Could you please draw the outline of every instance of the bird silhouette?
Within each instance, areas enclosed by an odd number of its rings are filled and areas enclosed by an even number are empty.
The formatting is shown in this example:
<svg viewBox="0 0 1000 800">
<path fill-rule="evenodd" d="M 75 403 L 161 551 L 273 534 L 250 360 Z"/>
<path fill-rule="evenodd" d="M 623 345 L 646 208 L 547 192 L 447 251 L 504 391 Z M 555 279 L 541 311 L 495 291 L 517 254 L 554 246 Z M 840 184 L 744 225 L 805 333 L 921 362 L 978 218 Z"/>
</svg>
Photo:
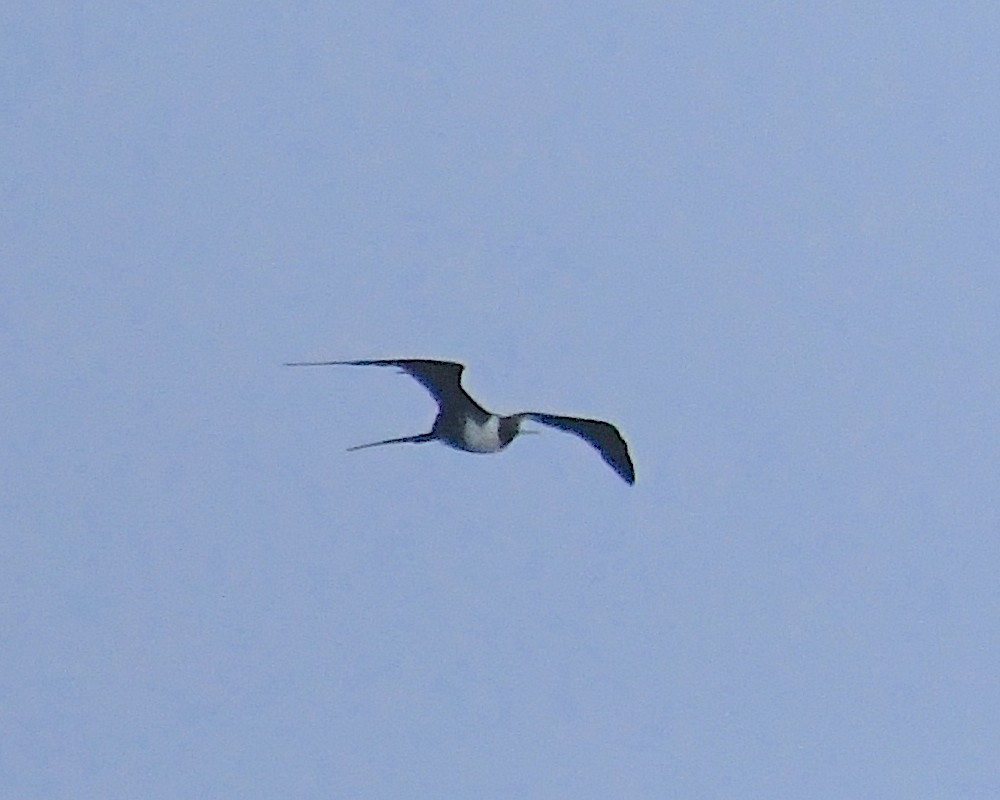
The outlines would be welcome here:
<svg viewBox="0 0 1000 800">
<path fill-rule="evenodd" d="M 630 485 L 635 481 L 634 467 L 626 443 L 615 426 L 605 421 L 535 412 L 523 412 L 506 416 L 497 415 L 484 409 L 460 386 L 464 365 L 454 362 L 423 359 L 385 359 L 371 360 L 306 362 L 290 362 L 285 366 L 394 366 L 407 373 L 423 385 L 437 401 L 439 410 L 431 430 L 427 433 L 378 441 L 350 447 L 349 451 L 390 444 L 440 441 L 456 449 L 478 453 L 494 453 L 508 446 L 518 434 L 532 432 L 520 430 L 524 421 L 531 420 L 577 435 L 596 449 L 607 463 Z"/>
</svg>

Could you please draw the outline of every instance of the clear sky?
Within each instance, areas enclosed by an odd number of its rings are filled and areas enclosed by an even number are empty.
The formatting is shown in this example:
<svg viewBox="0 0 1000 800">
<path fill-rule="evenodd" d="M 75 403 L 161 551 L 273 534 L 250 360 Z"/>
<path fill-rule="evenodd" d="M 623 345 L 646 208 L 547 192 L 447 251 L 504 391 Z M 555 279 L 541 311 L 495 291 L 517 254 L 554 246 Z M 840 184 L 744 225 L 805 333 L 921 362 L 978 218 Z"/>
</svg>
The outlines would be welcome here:
<svg viewBox="0 0 1000 800">
<path fill-rule="evenodd" d="M 0 12 L 0 410 L 0 777 L 6 798 L 171 798 L 998 798 L 1000 794 L 1000 10 L 994 2 L 802 3 L 509 4 L 97 2 L 5 4 Z M 579 439 L 550 429 L 486 458 L 430 444 L 345 453 L 349 445 L 428 430 L 435 404 L 412 379 L 374 368 L 283 369 L 285 360 L 443 357 L 467 363 L 466 385 L 489 409 L 587 415 L 615 421 L 631 444 L 638 478 L 630 489 Z"/>
</svg>

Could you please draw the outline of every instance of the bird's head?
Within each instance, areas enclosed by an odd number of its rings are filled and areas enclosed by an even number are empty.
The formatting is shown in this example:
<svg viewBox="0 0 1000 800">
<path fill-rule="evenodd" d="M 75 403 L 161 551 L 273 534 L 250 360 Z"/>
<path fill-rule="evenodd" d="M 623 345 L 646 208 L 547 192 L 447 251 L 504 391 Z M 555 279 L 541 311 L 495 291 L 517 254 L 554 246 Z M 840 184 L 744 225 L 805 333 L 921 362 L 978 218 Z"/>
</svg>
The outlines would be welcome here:
<svg viewBox="0 0 1000 800">
<path fill-rule="evenodd" d="M 504 445 L 508 444 L 517 436 L 521 434 L 537 434 L 538 431 L 525 429 L 523 425 L 529 419 L 529 415 L 525 414 L 516 414 L 505 417 L 501 417 L 498 433 L 501 441 Z"/>
</svg>

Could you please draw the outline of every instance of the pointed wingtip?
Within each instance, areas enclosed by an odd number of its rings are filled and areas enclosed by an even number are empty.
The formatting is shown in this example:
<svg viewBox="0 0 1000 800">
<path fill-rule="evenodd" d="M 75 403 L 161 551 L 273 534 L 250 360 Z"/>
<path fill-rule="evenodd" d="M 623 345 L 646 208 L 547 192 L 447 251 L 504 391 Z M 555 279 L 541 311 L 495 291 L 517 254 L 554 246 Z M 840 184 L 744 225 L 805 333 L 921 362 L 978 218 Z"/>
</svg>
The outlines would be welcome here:
<svg viewBox="0 0 1000 800">
<path fill-rule="evenodd" d="M 322 362 L 284 362 L 282 366 L 319 366 L 342 365 L 350 365 L 358 362 L 330 361 L 324 361 Z"/>
<path fill-rule="evenodd" d="M 635 473 L 631 460 L 626 451 L 624 462 L 612 457 L 602 451 L 601 454 L 604 459 L 625 482 L 631 486 L 635 484 Z"/>
</svg>

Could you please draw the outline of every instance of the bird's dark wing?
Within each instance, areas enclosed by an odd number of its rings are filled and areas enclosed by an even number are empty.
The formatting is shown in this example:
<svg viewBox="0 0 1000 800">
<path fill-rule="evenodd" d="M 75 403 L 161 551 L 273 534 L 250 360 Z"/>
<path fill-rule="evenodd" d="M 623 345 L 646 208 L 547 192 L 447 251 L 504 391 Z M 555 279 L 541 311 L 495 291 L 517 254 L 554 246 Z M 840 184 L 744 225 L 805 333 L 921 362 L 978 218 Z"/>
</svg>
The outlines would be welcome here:
<svg viewBox="0 0 1000 800">
<path fill-rule="evenodd" d="M 331 361 L 327 362 L 295 362 L 286 365 L 297 366 L 354 365 L 359 366 L 394 366 L 409 374 L 423 385 L 434 397 L 441 406 L 448 405 L 455 409 L 464 404 L 469 404 L 485 414 L 487 413 L 465 392 L 460 383 L 464 365 L 455 362 L 421 359 L 386 359 L 380 360 Z"/>
<path fill-rule="evenodd" d="M 560 416 L 531 412 L 524 415 L 541 423 L 573 433 L 590 443 L 601 455 L 606 462 L 629 484 L 633 484 L 635 480 L 634 467 L 629 454 L 627 445 L 615 426 L 604 421 Z"/>
</svg>

